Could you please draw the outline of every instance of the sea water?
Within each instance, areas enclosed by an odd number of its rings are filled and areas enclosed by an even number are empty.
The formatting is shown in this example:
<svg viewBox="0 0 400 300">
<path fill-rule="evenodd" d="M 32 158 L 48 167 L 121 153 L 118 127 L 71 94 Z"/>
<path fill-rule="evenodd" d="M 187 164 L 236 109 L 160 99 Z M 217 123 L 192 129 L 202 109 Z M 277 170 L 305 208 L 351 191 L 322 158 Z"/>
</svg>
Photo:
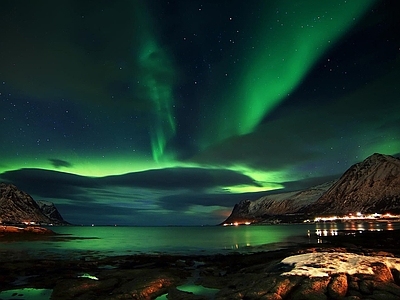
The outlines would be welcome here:
<svg viewBox="0 0 400 300">
<path fill-rule="evenodd" d="M 253 226 L 239 226 L 173 227 L 128 227 L 94 226 L 87 227 L 79 226 L 50 227 L 59 235 L 26 241 L 20 240 L 0 240 L 0 261 L 8 261 L 13 259 L 42 258 L 50 256 L 65 259 L 77 257 L 87 259 L 107 256 L 140 254 L 181 254 L 185 255 L 208 254 L 220 254 L 236 252 L 253 252 L 275 250 L 302 243 L 309 243 L 322 242 L 320 236 L 335 235 L 341 230 L 355 232 L 367 230 L 389 230 L 400 229 L 400 223 L 382 222 L 352 222 L 338 223 L 326 222 L 328 223 L 288 224 Z M 0 292 L 0 299 L 12 299 L 39 300 L 50 299 L 52 290 L 45 289 L 23 288 Z M 178 288 L 182 290 L 212 298 L 218 290 L 210 289 L 197 285 L 191 280 Z M 164 300 L 168 298 L 165 294 L 157 298 L 157 300 Z"/>
<path fill-rule="evenodd" d="M 43 257 L 49 255 L 68 259 L 72 256 L 107 256 L 141 254 L 179 254 L 183 255 L 212 254 L 227 254 L 233 252 L 254 252 L 280 249 L 298 243 L 311 243 L 318 242 L 321 235 L 333 235 L 342 230 L 360 231 L 365 230 L 388 230 L 400 228 L 400 223 L 380 222 L 349 222 L 347 223 L 325 223 L 291 224 L 235 226 L 173 227 L 143 227 L 99 226 L 73 226 L 51 227 L 58 235 L 44 239 L 25 241 L 18 240 L 5 242 L 0 242 L 0 251 L 5 251 L 9 254 L 22 257 L 29 256 Z"/>
</svg>

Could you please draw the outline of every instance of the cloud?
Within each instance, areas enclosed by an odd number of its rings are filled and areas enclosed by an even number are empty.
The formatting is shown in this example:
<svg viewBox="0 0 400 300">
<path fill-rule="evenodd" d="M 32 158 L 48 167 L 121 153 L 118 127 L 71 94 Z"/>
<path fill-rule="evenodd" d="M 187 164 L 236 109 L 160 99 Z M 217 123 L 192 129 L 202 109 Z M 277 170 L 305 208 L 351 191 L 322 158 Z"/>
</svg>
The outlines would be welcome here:
<svg viewBox="0 0 400 300">
<path fill-rule="evenodd" d="M 116 199 L 127 200 L 156 199 L 162 207 L 170 209 L 179 209 L 193 205 L 202 205 L 211 206 L 216 204 L 224 206 L 230 206 L 243 199 L 256 199 L 267 192 L 233 194 L 224 192 L 223 188 L 227 186 L 243 185 L 256 185 L 252 179 L 246 176 L 230 170 L 191 168 L 168 168 L 166 169 L 152 170 L 128 174 L 93 178 L 56 171 L 36 169 L 23 169 L 5 172 L 0 175 L 1 180 L 15 184 L 19 188 L 31 194 L 47 198 L 57 198 L 75 200 L 81 202 L 95 202 L 100 199 Z M 277 192 L 302 189 L 340 177 L 338 175 L 314 178 L 307 178 L 301 181 L 283 182 L 284 188 Z M 221 188 L 220 193 L 215 193 L 215 188 Z"/>
<path fill-rule="evenodd" d="M 174 169 L 154 170 L 123 175 L 95 178 L 69 174 L 61 172 L 36 169 L 25 169 L 10 171 L 0 174 L 0 179 L 14 184 L 22 190 L 33 196 L 34 200 L 48 200 L 54 202 L 66 221 L 76 224 L 114 224 L 149 225 L 149 220 L 153 220 L 153 225 L 164 225 L 168 224 L 185 225 L 217 224 L 221 222 L 237 203 L 244 199 L 253 200 L 278 191 L 251 193 L 233 194 L 226 192 L 215 193 L 209 190 L 223 185 L 246 184 L 253 184 L 252 180 L 246 176 L 227 170 L 219 170 L 195 168 L 178 168 Z M 299 189 L 330 180 L 331 178 L 312 178 L 298 182 L 284 182 L 285 189 L 278 192 Z"/>
<path fill-rule="evenodd" d="M 167 195 L 167 196 L 160 197 L 157 201 L 161 207 L 167 210 L 178 211 L 185 211 L 189 209 L 193 206 L 216 206 L 225 207 L 228 209 L 232 209 L 234 205 L 242 200 L 248 199 L 251 200 L 255 200 L 266 194 L 266 192 L 250 193 L 234 194 L 224 193 L 226 194 L 200 193 L 187 192 L 187 193 Z"/>
<path fill-rule="evenodd" d="M 75 224 L 100 223 L 134 224 L 141 225 L 148 224 L 149 219 L 157 216 L 156 221 L 158 225 L 167 224 L 205 224 L 215 224 L 223 221 L 218 219 L 220 216 L 211 212 L 223 209 L 230 210 L 233 205 L 248 195 L 216 194 L 207 194 L 213 190 L 220 190 L 223 194 L 223 187 L 238 185 L 257 185 L 250 177 L 229 170 L 193 168 L 166 168 L 168 169 L 152 170 L 115 176 L 109 176 L 96 178 L 70 174 L 62 172 L 37 169 L 23 169 L 5 172 L 0 175 L 1 180 L 15 184 L 18 188 L 33 196 L 34 200 L 46 200 L 54 202 L 66 220 Z M 193 207 L 202 207 L 211 213 L 194 217 L 191 213 Z M 176 213 L 180 214 L 179 220 L 175 220 Z M 256 199 L 255 193 L 251 198 Z"/>
<path fill-rule="evenodd" d="M 58 168 L 56 169 L 63 167 L 68 168 L 73 167 L 73 164 L 70 163 L 64 160 L 58 159 L 49 159 L 49 160 L 55 168 Z"/>
<path fill-rule="evenodd" d="M 189 168 L 166 168 L 164 169 L 150 170 L 122 175 L 110 176 L 104 177 L 99 181 L 105 185 L 130 186 L 135 186 L 145 188 L 165 189 L 166 190 L 182 189 L 199 190 L 217 187 L 221 187 L 239 185 L 252 185 L 256 186 L 257 184 L 254 180 L 247 176 L 234 171 L 221 169 Z"/>
<path fill-rule="evenodd" d="M 250 177 L 233 171 L 228 170 L 193 168 L 166 168 L 168 169 L 151 170 L 127 174 L 94 178 L 55 171 L 36 169 L 24 169 L 9 171 L 0 174 L 1 179 L 14 184 L 21 189 L 29 193 L 42 197 L 81 200 L 85 189 L 98 190 L 106 189 L 112 193 L 120 187 L 127 187 L 139 189 L 147 189 L 155 191 L 187 190 L 198 191 L 221 187 L 240 185 L 257 185 Z"/>
<path fill-rule="evenodd" d="M 322 124 L 310 130 L 308 122 L 320 123 L 318 115 L 320 113 L 314 108 L 310 108 L 291 113 L 286 113 L 284 117 L 275 120 L 269 121 L 261 125 L 253 132 L 249 134 L 233 137 L 225 140 L 197 154 L 190 160 L 198 163 L 223 166 L 240 165 L 246 165 L 258 169 L 266 170 L 270 171 L 275 170 L 280 170 L 286 167 L 310 160 L 321 155 L 322 150 L 317 147 L 312 147 L 312 145 L 318 145 L 323 141 L 334 134 L 329 126 Z"/>
<path fill-rule="evenodd" d="M 0 174 L 0 178 L 4 181 L 12 183 L 22 190 L 30 194 L 33 194 L 41 197 L 52 198 L 74 199 L 76 200 L 80 199 L 79 195 L 81 194 L 81 188 L 94 188 L 99 187 L 98 183 L 94 180 L 92 178 L 56 171 L 37 169 L 21 169 L 17 170 L 9 171 Z"/>
</svg>

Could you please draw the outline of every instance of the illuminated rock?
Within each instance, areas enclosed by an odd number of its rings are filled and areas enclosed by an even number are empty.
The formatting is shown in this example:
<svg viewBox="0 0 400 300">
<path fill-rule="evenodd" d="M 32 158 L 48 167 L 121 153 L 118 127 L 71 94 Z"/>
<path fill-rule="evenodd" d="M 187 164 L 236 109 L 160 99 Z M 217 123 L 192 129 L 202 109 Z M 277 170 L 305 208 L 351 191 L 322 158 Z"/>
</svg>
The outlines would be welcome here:
<svg viewBox="0 0 400 300">
<path fill-rule="evenodd" d="M 332 277 L 328 285 L 327 290 L 329 296 L 334 299 L 339 299 L 343 298 L 346 294 L 348 289 L 348 283 L 346 274 L 339 274 L 337 275 Z"/>
<path fill-rule="evenodd" d="M 301 283 L 294 292 L 290 299 L 295 300 L 301 300 L 305 299 L 312 300 L 321 300 L 328 299 L 327 294 L 327 287 L 330 280 L 329 278 L 305 278 Z"/>
</svg>

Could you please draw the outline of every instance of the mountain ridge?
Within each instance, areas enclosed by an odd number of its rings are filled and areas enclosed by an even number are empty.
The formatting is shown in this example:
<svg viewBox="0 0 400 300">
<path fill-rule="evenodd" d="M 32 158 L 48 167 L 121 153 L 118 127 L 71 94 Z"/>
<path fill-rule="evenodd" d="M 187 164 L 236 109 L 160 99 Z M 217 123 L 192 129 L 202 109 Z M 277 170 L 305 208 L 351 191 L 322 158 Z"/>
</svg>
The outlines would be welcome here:
<svg viewBox="0 0 400 300">
<path fill-rule="evenodd" d="M 318 212 L 322 214 L 344 214 L 350 210 L 354 212 L 361 211 L 366 213 L 370 213 L 388 211 L 397 213 L 400 212 L 400 159 L 387 155 L 375 153 L 361 162 L 351 166 L 331 188 L 316 202 L 305 209 Z M 330 201 L 334 199 L 337 201 Z"/>
<path fill-rule="evenodd" d="M 6 183 L 0 183 L 0 223 L 7 224 L 46 224 L 65 225 L 69 223 L 64 220 L 53 203 L 45 201 L 40 201 L 36 202 L 30 195 L 18 189 L 15 185 Z"/>
<path fill-rule="evenodd" d="M 337 180 L 304 190 L 265 196 L 253 201 L 244 200 L 234 206 L 231 214 L 222 224 L 242 223 L 246 222 L 255 223 L 271 222 L 271 220 L 284 219 L 291 215 L 292 221 L 312 215 L 325 214 L 344 214 L 356 212 L 371 213 L 391 212 L 396 213 L 400 212 L 400 159 L 389 155 L 375 153 L 363 161 L 353 165 Z"/>
</svg>

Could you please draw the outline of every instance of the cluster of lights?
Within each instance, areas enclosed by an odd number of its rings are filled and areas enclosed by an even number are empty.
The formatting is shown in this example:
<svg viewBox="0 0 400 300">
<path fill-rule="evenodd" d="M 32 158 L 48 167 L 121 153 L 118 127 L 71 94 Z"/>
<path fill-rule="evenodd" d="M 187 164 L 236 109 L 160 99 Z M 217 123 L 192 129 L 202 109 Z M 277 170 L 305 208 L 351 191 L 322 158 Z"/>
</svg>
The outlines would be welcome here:
<svg viewBox="0 0 400 300">
<path fill-rule="evenodd" d="M 28 226 L 32 225 L 40 225 L 53 226 L 53 223 L 44 223 L 38 222 L 40 223 L 33 221 L 23 221 L 19 223 L 14 224 L 17 225 L 17 224 L 22 225 Z M 3 224 L 2 220 L 0 220 L 0 224 Z M 5 223 L 4 225 L 6 225 Z"/>
<path fill-rule="evenodd" d="M 237 222 L 231 223 L 224 223 L 223 226 L 234 226 L 245 225 L 249 225 L 252 223 L 248 221 L 245 222 L 240 222 L 242 223 Z"/>
<path fill-rule="evenodd" d="M 36 225 L 36 222 L 32 221 L 23 221 L 22 223 L 28 226 L 29 225 Z"/>
<path fill-rule="evenodd" d="M 316 217 L 313 222 L 321 222 L 332 221 L 330 222 L 339 221 L 343 221 L 362 220 L 383 220 L 392 219 L 390 220 L 400 219 L 400 215 L 393 215 L 389 213 L 383 214 L 373 213 L 375 214 L 369 214 L 365 215 L 360 212 L 355 213 L 357 214 L 351 214 L 343 216 L 338 216 L 320 217 Z M 304 222 L 309 221 L 308 219 Z"/>
</svg>

